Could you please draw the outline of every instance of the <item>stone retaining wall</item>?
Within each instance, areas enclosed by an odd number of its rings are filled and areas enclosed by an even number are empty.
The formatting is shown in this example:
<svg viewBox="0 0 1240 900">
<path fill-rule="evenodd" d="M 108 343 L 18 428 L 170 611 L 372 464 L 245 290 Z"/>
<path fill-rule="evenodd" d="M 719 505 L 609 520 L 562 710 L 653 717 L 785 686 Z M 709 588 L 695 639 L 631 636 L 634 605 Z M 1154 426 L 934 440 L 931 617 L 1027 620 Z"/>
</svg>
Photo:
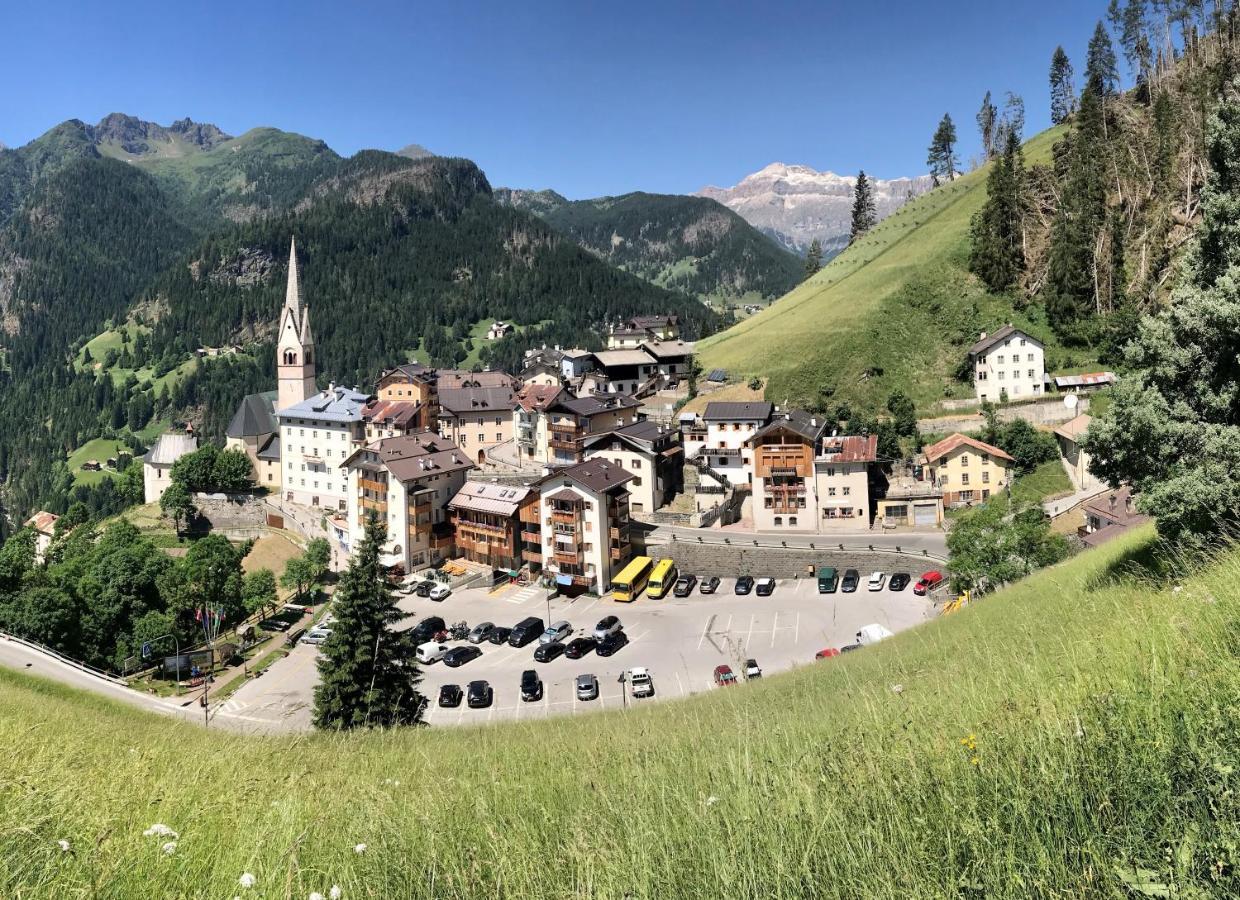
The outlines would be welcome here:
<svg viewBox="0 0 1240 900">
<path fill-rule="evenodd" d="M 855 568 L 865 577 L 874 570 L 887 572 L 904 571 L 915 577 L 928 570 L 945 568 L 942 563 L 917 554 L 880 551 L 756 547 L 738 542 L 728 545 L 679 540 L 648 547 L 648 555 L 656 557 L 672 556 L 680 570 L 688 574 L 734 577 L 743 574 L 781 578 L 808 577 L 810 567 L 829 565 L 841 570 Z"/>
</svg>

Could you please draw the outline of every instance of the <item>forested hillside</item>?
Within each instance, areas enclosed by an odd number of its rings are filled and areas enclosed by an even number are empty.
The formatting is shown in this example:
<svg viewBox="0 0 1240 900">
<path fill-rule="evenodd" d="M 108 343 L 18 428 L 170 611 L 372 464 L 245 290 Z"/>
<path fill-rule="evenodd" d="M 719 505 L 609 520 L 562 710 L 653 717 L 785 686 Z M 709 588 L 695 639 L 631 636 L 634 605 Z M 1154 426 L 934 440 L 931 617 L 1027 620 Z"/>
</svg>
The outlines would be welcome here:
<svg viewBox="0 0 1240 900">
<path fill-rule="evenodd" d="M 707 299 L 728 301 L 771 299 L 789 291 L 803 276 L 803 262 L 725 207 L 708 198 L 641 193 L 570 202 L 552 191 L 507 191 L 498 194 L 503 201 L 529 210 L 597 256 L 657 285 Z"/>
</svg>

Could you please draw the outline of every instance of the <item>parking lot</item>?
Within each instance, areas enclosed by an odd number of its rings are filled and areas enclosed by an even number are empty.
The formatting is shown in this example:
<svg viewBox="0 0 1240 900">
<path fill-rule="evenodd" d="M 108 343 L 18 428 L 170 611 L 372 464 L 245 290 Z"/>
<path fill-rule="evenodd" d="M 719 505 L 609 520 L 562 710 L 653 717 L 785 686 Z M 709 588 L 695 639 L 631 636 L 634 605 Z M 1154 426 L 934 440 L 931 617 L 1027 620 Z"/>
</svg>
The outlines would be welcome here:
<svg viewBox="0 0 1240 900">
<path fill-rule="evenodd" d="M 819 595 L 814 579 L 781 580 L 772 596 L 735 596 L 733 578 L 724 578 L 716 594 L 654 600 L 644 597 L 628 605 L 604 597 L 556 598 L 547 603 L 536 589 L 507 586 L 495 591 L 465 589 L 440 602 L 418 597 L 401 597 L 400 607 L 411 614 L 407 628 L 428 615 L 440 615 L 448 625 L 462 620 L 473 626 L 485 620 L 508 628 L 530 615 L 548 622 L 566 619 L 573 625 L 573 637 L 589 634 L 604 615 L 619 615 L 630 642 L 611 657 L 599 658 L 592 652 L 577 661 L 561 657 L 543 665 L 532 660 L 537 641 L 522 648 L 481 643 L 482 656 L 454 669 L 438 662 L 422 666 L 422 690 L 431 702 L 426 718 L 432 725 L 539 718 L 551 715 L 620 708 L 627 703 L 648 703 L 713 689 L 713 669 L 727 663 L 740 676 L 747 658 L 755 659 L 767 675 L 813 662 L 817 650 L 850 644 L 861 627 L 875 622 L 896 633 L 932 617 L 932 604 L 911 590 L 867 592 L 864 574 L 857 592 Z M 220 712 L 257 727 L 298 728 L 309 726 L 317 647 L 299 645 L 290 656 L 235 694 Z M 440 686 L 451 682 L 465 688 L 471 680 L 488 680 L 495 694 L 489 709 L 441 708 L 436 704 Z M 654 680 L 655 697 L 638 700 L 627 697 L 618 680 L 621 673 L 638 666 L 648 667 Z M 519 688 L 521 673 L 528 668 L 538 671 L 544 683 L 543 699 L 522 703 Z M 600 679 L 600 697 L 591 701 L 576 700 L 575 677 L 589 673 Z"/>
</svg>

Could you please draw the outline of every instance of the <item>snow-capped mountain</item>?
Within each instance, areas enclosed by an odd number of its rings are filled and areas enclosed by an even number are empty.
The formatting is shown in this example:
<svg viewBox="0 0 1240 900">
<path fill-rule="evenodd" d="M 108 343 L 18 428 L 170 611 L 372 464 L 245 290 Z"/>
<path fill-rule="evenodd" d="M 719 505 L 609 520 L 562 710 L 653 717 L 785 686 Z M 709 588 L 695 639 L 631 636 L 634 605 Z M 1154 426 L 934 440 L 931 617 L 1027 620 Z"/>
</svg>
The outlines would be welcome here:
<svg viewBox="0 0 1240 900">
<path fill-rule="evenodd" d="M 855 177 L 838 175 L 829 171 L 820 172 L 808 166 L 772 163 L 731 188 L 703 187 L 696 195 L 711 198 L 732 209 L 750 223 L 793 251 L 804 255 L 813 239 L 819 239 L 826 258 L 836 254 L 848 244 Z M 880 219 L 895 211 L 906 202 L 931 188 L 931 176 L 885 180 L 872 180 L 877 211 Z"/>
</svg>

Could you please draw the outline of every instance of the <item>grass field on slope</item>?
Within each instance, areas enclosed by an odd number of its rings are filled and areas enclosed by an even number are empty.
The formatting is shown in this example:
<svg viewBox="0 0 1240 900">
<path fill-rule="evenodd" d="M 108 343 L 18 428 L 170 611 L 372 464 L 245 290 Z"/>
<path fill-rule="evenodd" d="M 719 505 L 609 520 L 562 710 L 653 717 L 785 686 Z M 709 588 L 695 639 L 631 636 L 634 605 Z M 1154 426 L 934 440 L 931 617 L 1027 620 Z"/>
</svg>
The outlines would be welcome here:
<svg viewBox="0 0 1240 900">
<path fill-rule="evenodd" d="M 304 897 L 339 884 L 345 897 L 868 898 L 1130 896 L 1125 885 L 1135 879 L 1177 898 L 1240 894 L 1240 666 L 1238 660 L 1240 554 L 1175 588 L 1117 574 L 1149 537 L 1148 530 L 1042 573 L 961 612 L 901 634 L 878 647 L 694 699 L 539 723 L 363 735 L 254 738 L 197 730 L 4 671 L 0 682 L 0 897 Z M 155 822 L 180 833 L 170 854 L 160 848 L 171 838 L 142 835 Z M 248 892 L 237 884 L 245 871 L 258 879 Z"/>
<path fill-rule="evenodd" d="M 876 410 L 897 387 L 909 393 L 922 409 L 947 395 L 972 396 L 971 386 L 954 381 L 953 373 L 977 335 L 1010 321 L 1047 340 L 1047 367 L 1086 363 L 1057 345 L 1037 306 L 1024 313 L 1014 310 L 1010 297 L 988 295 L 967 271 L 970 220 L 985 202 L 987 169 L 983 167 L 910 202 L 825 266 L 818 274 L 763 311 L 697 344 L 703 371 L 723 367 L 734 381 L 758 375 L 770 378 L 766 398 L 777 403 L 808 403 L 825 398 L 826 403 L 844 400 Z M 1054 128 L 1033 138 L 1025 147 L 1026 164 L 1046 163 L 1063 130 Z"/>
</svg>

